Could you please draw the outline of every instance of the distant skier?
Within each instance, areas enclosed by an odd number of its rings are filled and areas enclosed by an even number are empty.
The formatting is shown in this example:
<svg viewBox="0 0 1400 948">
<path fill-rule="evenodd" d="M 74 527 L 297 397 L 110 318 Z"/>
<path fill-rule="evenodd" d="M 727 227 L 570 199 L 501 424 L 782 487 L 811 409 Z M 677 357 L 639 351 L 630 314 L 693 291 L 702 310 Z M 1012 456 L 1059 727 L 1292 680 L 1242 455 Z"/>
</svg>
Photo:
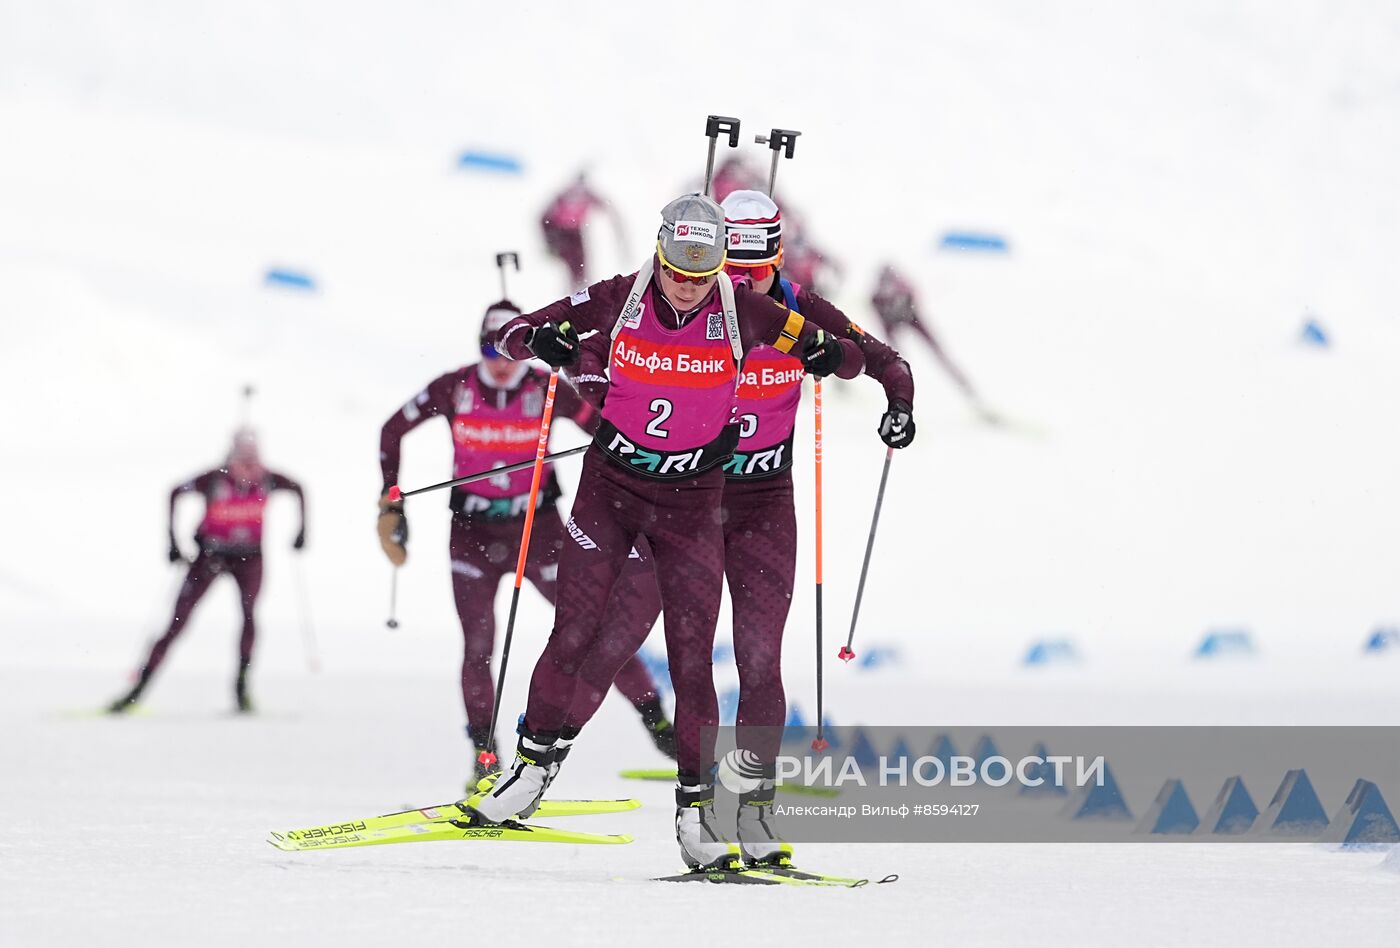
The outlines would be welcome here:
<svg viewBox="0 0 1400 948">
<path fill-rule="evenodd" d="M 407 525 L 402 502 L 389 502 L 387 490 L 398 482 L 401 438 L 429 419 L 439 417 L 448 423 L 454 446 L 454 478 L 534 458 L 547 385 L 548 374 L 524 362 L 503 358 L 493 346 L 497 330 L 521 311 L 505 299 L 487 309 L 480 334 L 480 360 L 439 376 L 383 424 L 380 437 L 380 460 L 383 483 L 378 530 L 384 552 L 397 567 L 406 560 Z M 452 513 L 450 550 L 453 591 L 464 638 L 461 690 L 468 723 L 466 732 L 478 750 L 492 745 L 489 729 L 495 694 L 490 662 L 495 646 L 495 597 L 502 578 L 515 569 L 532 476 L 529 468 L 452 488 L 448 505 Z M 546 466 L 526 568 L 528 580 L 551 604 L 556 601 L 559 552 L 569 540 L 555 504 L 562 494 L 552 466 Z M 613 592 L 609 607 L 609 621 L 644 639 L 654 620 L 655 580 L 646 556 L 639 551 Z M 616 687 L 634 705 L 657 748 L 674 757 L 674 734 L 644 663 L 633 657 L 617 676 Z M 589 434 L 599 426 L 596 412 L 567 384 L 559 385 L 556 398 L 556 416 L 569 418 Z M 469 790 L 487 770 L 477 764 Z"/>
<path fill-rule="evenodd" d="M 736 396 L 739 441 L 731 459 L 726 462 L 721 517 L 724 539 L 724 566 L 733 612 L 733 641 L 740 688 L 737 718 L 739 746 L 756 754 L 765 772 L 762 784 L 739 799 L 738 840 L 746 864 L 781 863 L 791 852 L 777 834 L 773 805 L 779 736 L 787 715 L 781 663 L 782 638 L 792 596 L 796 569 L 797 525 L 792 486 L 793 441 L 805 370 L 800 359 L 763 345 L 747 354 Z M 819 314 L 827 323 L 846 320 L 829 302 L 783 275 L 784 222 L 776 204 L 762 191 L 736 190 L 723 203 L 728 252 L 725 268 L 732 280 L 749 282 L 753 290 L 808 316 Z M 847 336 L 857 342 L 864 355 L 865 372 L 883 384 L 889 404 L 877 430 L 887 445 L 900 449 L 911 444 L 916 430 L 912 418 L 914 387 L 911 371 L 898 353 L 847 321 Z M 593 652 L 581 675 L 585 682 L 605 680 L 624 654 L 643 643 L 612 637 L 605 647 Z M 598 688 L 580 686 L 561 736 L 572 740 L 596 711 Z M 600 373 L 608 360 L 606 341 L 599 345 L 600 334 L 584 344 L 585 372 Z"/>
<path fill-rule="evenodd" d="M 543 236 L 549 253 L 560 260 L 568 270 L 568 288 L 572 291 L 586 285 L 586 248 L 584 232 L 588 217 L 596 210 L 601 210 L 609 216 L 619 241 L 623 241 L 623 228 L 615 209 L 592 190 L 584 173 L 580 172 L 572 183 L 552 200 L 540 221 Z"/>
<path fill-rule="evenodd" d="M 894 269 L 893 265 L 885 264 L 880 271 L 872 298 L 872 306 L 880 321 L 885 335 L 893 341 L 896 334 L 903 335 L 908 330 L 923 339 L 948 375 L 965 395 L 975 413 L 986 422 L 996 424 L 1001 419 L 986 406 L 966 375 L 953 361 L 934 334 L 924 323 L 918 311 L 914 289 L 911 283 Z"/>
<path fill-rule="evenodd" d="M 571 745 L 562 733 L 591 654 L 627 637 L 606 618 L 605 604 L 638 536 L 650 542 L 665 615 L 667 654 L 675 697 L 678 762 L 676 832 L 683 859 L 692 867 L 733 863 L 735 850 L 717 832 L 713 811 L 714 742 L 702 730 L 717 725 L 718 711 L 712 672 L 712 648 L 723 582 L 724 536 L 720 505 L 724 490 L 724 468 L 741 433 L 732 420 L 743 355 L 763 344 L 795 355 L 807 373 L 854 375 L 863 367 L 860 347 L 846 336 L 846 321 L 825 323 L 821 312 L 810 320 L 725 277 L 724 211 L 707 197 L 686 194 L 664 207 L 655 253 L 636 274 L 611 278 L 505 325 L 498 346 L 513 359 L 540 358 L 554 366 L 572 366 L 580 360 L 580 333 L 597 332 L 609 343 L 610 378 L 600 426 L 588 453 L 568 528 L 573 538 L 561 556 L 555 627 L 534 670 L 515 761 L 490 792 L 471 800 L 478 821 L 489 823 L 531 814 Z M 580 375 L 582 385 L 599 383 Z"/>
<path fill-rule="evenodd" d="M 237 431 L 225 465 L 178 485 L 170 494 L 169 558 L 172 563 L 185 559 L 174 532 L 174 515 L 179 496 L 196 491 L 205 496 L 206 510 L 195 536 L 198 549 L 178 595 L 173 617 L 165 633 L 153 646 L 131 690 L 109 706 L 110 713 L 121 714 L 137 702 L 214 579 L 227 572 L 239 586 L 243 618 L 235 692 L 237 711 L 253 711 L 246 681 L 255 643 L 254 609 L 262 582 L 263 566 L 261 545 L 265 504 L 273 491 L 286 490 L 296 494 L 300 509 L 300 526 L 292 547 L 299 551 L 305 546 L 305 499 L 301 485 L 284 475 L 267 470 L 261 463 L 255 432 L 246 428 Z"/>
</svg>

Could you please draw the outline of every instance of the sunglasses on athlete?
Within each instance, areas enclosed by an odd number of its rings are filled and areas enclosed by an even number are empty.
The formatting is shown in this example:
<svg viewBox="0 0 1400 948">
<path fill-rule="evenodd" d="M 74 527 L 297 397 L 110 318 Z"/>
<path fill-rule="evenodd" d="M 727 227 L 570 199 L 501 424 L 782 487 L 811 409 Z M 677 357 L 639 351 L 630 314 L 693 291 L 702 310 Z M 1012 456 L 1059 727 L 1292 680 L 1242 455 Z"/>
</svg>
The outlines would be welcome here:
<svg viewBox="0 0 1400 948">
<path fill-rule="evenodd" d="M 725 268 L 726 273 L 736 277 L 749 277 L 755 282 L 764 280 L 774 273 L 775 267 L 771 264 L 749 267 L 726 263 Z"/>
<path fill-rule="evenodd" d="M 691 284 L 702 286 L 709 284 L 715 277 L 714 273 L 701 276 L 694 276 L 679 272 L 663 261 L 661 261 L 661 270 L 671 281 L 681 284 Z"/>
</svg>

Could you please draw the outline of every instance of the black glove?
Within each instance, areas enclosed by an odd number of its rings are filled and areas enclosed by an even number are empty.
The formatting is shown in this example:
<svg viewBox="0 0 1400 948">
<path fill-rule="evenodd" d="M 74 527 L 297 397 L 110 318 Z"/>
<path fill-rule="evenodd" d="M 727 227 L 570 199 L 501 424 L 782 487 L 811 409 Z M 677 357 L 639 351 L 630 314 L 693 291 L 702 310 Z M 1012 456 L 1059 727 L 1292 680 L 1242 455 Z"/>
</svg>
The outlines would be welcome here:
<svg viewBox="0 0 1400 948">
<path fill-rule="evenodd" d="M 843 360 L 843 353 L 838 338 L 818 328 L 815 336 L 807 345 L 800 360 L 808 373 L 818 377 L 825 377 L 839 370 Z"/>
<path fill-rule="evenodd" d="M 906 447 L 913 441 L 916 429 L 912 416 L 912 407 L 905 402 L 897 400 L 891 402 L 881 419 L 878 431 L 881 438 L 887 446 L 898 449 Z"/>
<path fill-rule="evenodd" d="M 304 548 L 305 544 L 305 528 L 303 527 L 298 533 L 293 542 L 292 547 L 295 550 L 300 550 Z"/>
<path fill-rule="evenodd" d="M 169 539 L 170 546 L 168 552 L 168 558 L 171 563 L 175 563 L 184 560 L 183 554 L 175 538 L 172 533 Z"/>
<path fill-rule="evenodd" d="M 568 367 L 578 363 L 580 356 L 580 340 L 577 332 L 568 321 L 558 325 L 547 323 L 531 330 L 525 341 L 527 346 L 534 355 L 554 368 Z"/>
</svg>

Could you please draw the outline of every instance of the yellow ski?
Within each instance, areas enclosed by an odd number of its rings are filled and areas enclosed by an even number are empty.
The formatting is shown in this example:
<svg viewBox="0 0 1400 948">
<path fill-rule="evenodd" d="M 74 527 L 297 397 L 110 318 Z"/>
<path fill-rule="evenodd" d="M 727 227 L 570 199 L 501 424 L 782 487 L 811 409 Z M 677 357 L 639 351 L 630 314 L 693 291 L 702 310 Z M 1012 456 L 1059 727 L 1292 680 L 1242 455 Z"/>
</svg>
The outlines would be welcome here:
<svg viewBox="0 0 1400 948">
<path fill-rule="evenodd" d="M 358 831 L 377 830 L 444 820 L 465 819 L 471 815 L 462 807 L 465 800 L 377 816 L 293 830 L 283 834 L 310 837 L 335 835 L 344 832 L 346 827 L 357 827 Z M 641 802 L 635 799 L 617 799 L 613 800 L 544 800 L 531 819 L 590 815 L 623 812 L 640 808 Z"/>
<path fill-rule="evenodd" d="M 369 830 L 362 822 L 341 824 L 328 833 L 299 831 L 271 832 L 268 843 L 281 850 L 291 852 L 445 840 L 459 841 L 537 842 L 583 844 L 623 844 L 632 842 L 632 836 L 569 831 L 546 826 L 509 821 L 501 824 L 474 825 L 462 820 L 438 820 Z"/>
</svg>

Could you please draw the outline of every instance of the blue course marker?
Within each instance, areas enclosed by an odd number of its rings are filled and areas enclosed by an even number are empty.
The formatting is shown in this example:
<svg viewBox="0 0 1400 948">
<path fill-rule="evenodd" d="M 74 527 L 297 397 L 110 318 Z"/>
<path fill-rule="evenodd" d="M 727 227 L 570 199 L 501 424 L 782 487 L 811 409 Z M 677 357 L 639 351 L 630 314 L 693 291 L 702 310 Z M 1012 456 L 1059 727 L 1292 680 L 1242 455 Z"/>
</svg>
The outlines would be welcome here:
<svg viewBox="0 0 1400 948">
<path fill-rule="evenodd" d="M 949 231 L 944 233 L 940 241 L 940 248 L 946 250 L 980 252 L 1005 253 L 1009 251 L 1009 245 L 1004 237 L 991 233 L 964 231 Z"/>
<path fill-rule="evenodd" d="M 1305 344 L 1320 347 L 1328 347 L 1330 339 L 1324 327 L 1315 320 L 1309 319 L 1305 323 L 1301 333 L 1301 341 Z"/>
<path fill-rule="evenodd" d="M 458 159 L 458 165 L 460 169 L 511 174 L 520 174 L 523 170 L 523 165 L 520 160 L 512 155 L 475 150 L 468 150 L 461 153 Z"/>
<path fill-rule="evenodd" d="M 865 729 L 857 728 L 852 740 L 851 747 L 847 756 L 854 760 L 859 768 L 863 771 L 873 771 L 879 763 L 879 757 Z"/>
<path fill-rule="evenodd" d="M 1199 817 L 1184 788 L 1182 781 L 1178 779 L 1169 779 L 1164 784 L 1154 801 L 1135 830 L 1135 833 L 1169 835 L 1190 834 L 1198 829 L 1200 822 Z"/>
<path fill-rule="evenodd" d="M 1231 629 L 1227 630 L 1212 630 L 1205 635 L 1195 653 L 1198 658 L 1214 658 L 1228 656 L 1246 656 L 1254 653 L 1254 645 L 1249 631 L 1241 629 Z"/>
<path fill-rule="evenodd" d="M 1346 800 L 1334 815 L 1328 829 L 1321 838 L 1322 842 L 1339 843 L 1343 849 L 1366 849 L 1388 847 L 1400 842 L 1400 828 L 1376 784 L 1364 779 L 1358 779 Z"/>
<path fill-rule="evenodd" d="M 904 768 L 910 767 L 916 759 L 915 755 L 911 752 L 906 740 L 901 736 L 897 740 L 888 757 L 889 762 Z"/>
<path fill-rule="evenodd" d="M 992 738 L 989 734 L 983 734 L 975 745 L 971 753 L 980 774 L 984 763 L 990 758 L 1003 756 Z M 988 767 L 987 774 L 988 779 L 992 781 L 999 781 L 1012 776 L 1008 767 L 998 762 L 997 767 Z"/>
<path fill-rule="evenodd" d="M 1068 664 L 1077 662 L 1078 655 L 1073 642 L 1068 639 L 1042 639 L 1034 642 L 1028 650 L 1023 663 L 1030 666 L 1041 666 L 1053 664 Z"/>
<path fill-rule="evenodd" d="M 938 759 L 943 765 L 946 772 L 951 766 L 951 760 L 954 756 L 958 756 L 958 752 L 947 733 L 938 735 L 933 746 L 927 755 Z"/>
<path fill-rule="evenodd" d="M 1238 835 L 1250 830 L 1259 814 L 1258 810 L 1241 777 L 1236 776 L 1226 779 L 1197 832 L 1203 834 Z"/>
<path fill-rule="evenodd" d="M 1074 820 L 1112 821 L 1131 821 L 1133 817 L 1123 798 L 1121 791 L 1106 761 L 1103 767 L 1102 785 L 1094 779 L 1088 782 L 1074 792 L 1061 812 L 1062 817 Z"/>
<path fill-rule="evenodd" d="M 282 267 L 271 267 L 266 272 L 264 278 L 264 284 L 268 286 L 315 292 L 316 288 L 316 283 L 313 277 L 306 272 Z"/>
<path fill-rule="evenodd" d="M 1255 832 L 1302 838 L 1314 837 L 1326 830 L 1329 820 L 1306 772 L 1302 768 L 1287 771 L 1268 807 L 1256 824 Z"/>
<path fill-rule="evenodd" d="M 864 650 L 858 662 L 858 668 L 870 669 L 900 664 L 900 652 L 896 647 L 888 646 L 874 646 Z"/>
<path fill-rule="evenodd" d="M 1400 650 L 1400 628 L 1392 627 L 1377 627 L 1371 634 L 1366 643 L 1365 652 L 1379 652 Z"/>
</svg>

